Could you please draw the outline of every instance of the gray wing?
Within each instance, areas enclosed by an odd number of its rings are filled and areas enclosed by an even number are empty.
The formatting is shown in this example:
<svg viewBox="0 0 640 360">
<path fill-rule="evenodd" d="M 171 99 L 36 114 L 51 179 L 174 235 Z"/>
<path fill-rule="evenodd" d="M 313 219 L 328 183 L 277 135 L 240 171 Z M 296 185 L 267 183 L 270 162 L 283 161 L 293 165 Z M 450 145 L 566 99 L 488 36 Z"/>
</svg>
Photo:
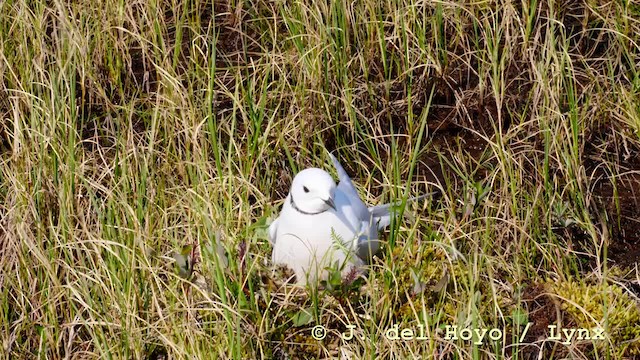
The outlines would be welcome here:
<svg viewBox="0 0 640 360">
<path fill-rule="evenodd" d="M 355 248 L 356 249 L 356 253 L 360 259 L 364 260 L 365 262 L 370 263 L 373 256 L 377 253 L 380 248 L 380 239 L 379 241 L 377 231 L 373 237 L 369 234 L 361 235 L 357 240 L 357 244 Z"/>
<path fill-rule="evenodd" d="M 340 215 L 353 224 L 355 232 L 359 235 L 354 239 L 353 247 L 356 251 L 358 256 L 362 259 L 366 261 L 370 259 L 372 255 L 376 253 L 379 248 L 379 243 L 376 228 L 372 223 L 372 217 L 370 211 L 361 199 L 351 179 L 334 155 L 330 153 L 330 156 L 338 175 L 339 183 L 337 186 L 337 191 L 343 194 L 348 201 L 348 204 L 338 204 L 340 211 Z"/>
<path fill-rule="evenodd" d="M 387 204 L 369 207 L 369 212 L 373 220 L 373 223 L 377 225 L 378 230 L 381 230 L 385 228 L 389 225 L 391 220 L 390 211 L 392 204 L 388 202 Z"/>
<path fill-rule="evenodd" d="M 337 190 L 340 191 L 348 198 L 353 211 L 360 221 L 368 221 L 370 215 L 365 204 L 360 198 L 356 189 L 347 173 L 333 154 L 329 153 L 331 159 L 338 174 L 339 182 L 337 186 Z"/>
<path fill-rule="evenodd" d="M 356 189 L 347 173 L 333 154 L 329 153 L 331 159 L 338 174 L 339 182 L 337 186 L 337 190 L 342 192 L 349 200 L 350 209 L 343 209 L 342 214 L 348 217 L 350 215 L 356 216 L 360 226 L 362 235 L 358 237 L 356 246 L 359 257 L 366 260 L 378 251 L 380 244 L 377 238 L 377 231 L 385 228 L 390 224 L 392 208 L 402 202 L 390 203 L 367 208 L 359 196 Z M 419 200 L 434 194 L 430 193 L 424 195 L 407 199 L 407 202 Z"/>
</svg>

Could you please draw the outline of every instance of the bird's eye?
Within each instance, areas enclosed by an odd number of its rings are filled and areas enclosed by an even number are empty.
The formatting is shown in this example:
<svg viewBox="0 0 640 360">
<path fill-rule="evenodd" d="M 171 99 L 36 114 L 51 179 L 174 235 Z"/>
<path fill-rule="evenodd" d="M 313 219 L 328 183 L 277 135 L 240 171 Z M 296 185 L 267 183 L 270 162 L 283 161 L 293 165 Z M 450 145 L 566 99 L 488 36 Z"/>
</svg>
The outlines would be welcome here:
<svg viewBox="0 0 640 360">
<path fill-rule="evenodd" d="M 305 193 L 308 193 L 309 191 L 309 189 L 305 186 L 303 186 L 303 189 Z"/>
</svg>

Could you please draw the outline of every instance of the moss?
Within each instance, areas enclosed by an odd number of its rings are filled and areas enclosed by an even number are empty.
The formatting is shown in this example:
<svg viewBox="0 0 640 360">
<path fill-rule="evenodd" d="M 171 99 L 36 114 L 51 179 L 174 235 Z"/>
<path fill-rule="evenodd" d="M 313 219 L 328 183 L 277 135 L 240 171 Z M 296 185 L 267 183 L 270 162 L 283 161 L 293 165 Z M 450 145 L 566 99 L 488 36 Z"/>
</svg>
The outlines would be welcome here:
<svg viewBox="0 0 640 360">
<path fill-rule="evenodd" d="M 569 281 L 559 282 L 547 281 L 547 287 L 551 293 L 557 295 L 561 301 L 561 309 L 571 316 L 578 327 L 591 328 L 597 326 L 605 327 L 605 333 L 614 348 L 621 349 L 622 353 L 628 355 L 640 355 L 640 310 L 638 304 L 619 286 L 612 284 L 590 284 L 573 280 Z M 609 341 L 601 341 L 595 345 L 601 347 L 608 345 Z"/>
<path fill-rule="evenodd" d="M 465 304 L 471 301 L 478 305 L 492 303 L 496 303 L 503 313 L 511 313 L 515 307 L 511 294 L 504 293 L 498 289 L 491 289 L 492 285 L 486 277 L 479 277 L 475 273 L 471 279 L 469 265 L 462 260 L 452 262 L 444 250 L 440 247 L 433 247 L 415 243 L 412 247 L 402 246 L 396 247 L 392 255 L 394 259 L 395 286 L 398 290 L 398 294 L 405 294 L 399 300 L 402 305 L 396 307 L 395 315 L 400 319 L 411 320 L 415 318 L 414 312 L 415 300 L 422 302 L 426 308 L 439 309 L 442 315 L 440 323 L 453 324 L 458 322 L 461 312 L 466 313 L 469 309 Z M 476 306 L 480 313 L 476 315 L 491 322 L 495 321 L 495 313 L 485 313 L 486 307 L 482 306 Z M 473 296 L 475 299 L 468 299 L 467 296 Z"/>
</svg>

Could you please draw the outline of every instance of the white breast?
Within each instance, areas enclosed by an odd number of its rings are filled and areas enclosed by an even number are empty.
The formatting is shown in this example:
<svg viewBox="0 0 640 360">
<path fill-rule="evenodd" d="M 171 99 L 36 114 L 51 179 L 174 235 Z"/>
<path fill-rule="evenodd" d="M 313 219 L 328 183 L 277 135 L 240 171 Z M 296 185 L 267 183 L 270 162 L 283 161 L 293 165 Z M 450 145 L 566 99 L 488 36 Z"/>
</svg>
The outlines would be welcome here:
<svg viewBox="0 0 640 360">
<path fill-rule="evenodd" d="M 295 271 L 298 284 L 305 284 L 308 275 L 309 280 L 314 280 L 319 273 L 321 279 L 326 278 L 327 273 L 324 268 L 331 266 L 337 262 L 341 265 L 345 264 L 343 273 L 349 272 L 352 266 L 361 266 L 362 262 L 353 251 L 354 239 L 358 234 L 360 225 L 351 215 L 340 212 L 340 198 L 336 195 L 336 205 L 339 211 L 328 210 L 320 214 L 312 215 L 307 215 L 297 212 L 289 203 L 288 198 L 284 203 L 283 208 L 278 220 L 272 259 L 273 263 L 286 265 Z"/>
</svg>

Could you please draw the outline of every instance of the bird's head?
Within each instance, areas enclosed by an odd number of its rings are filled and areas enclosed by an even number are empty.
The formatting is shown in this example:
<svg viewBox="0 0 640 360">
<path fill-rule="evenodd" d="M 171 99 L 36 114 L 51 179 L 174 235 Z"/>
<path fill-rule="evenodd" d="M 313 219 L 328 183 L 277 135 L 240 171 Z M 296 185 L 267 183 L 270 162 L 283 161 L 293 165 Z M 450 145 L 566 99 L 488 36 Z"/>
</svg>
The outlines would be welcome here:
<svg viewBox="0 0 640 360">
<path fill-rule="evenodd" d="M 290 191 L 290 195 L 296 207 L 302 212 L 312 214 L 324 212 L 330 208 L 336 209 L 334 201 L 335 192 L 336 188 L 336 184 L 332 177 L 324 170 L 316 168 L 308 168 L 298 173 L 293 180 Z"/>
</svg>

